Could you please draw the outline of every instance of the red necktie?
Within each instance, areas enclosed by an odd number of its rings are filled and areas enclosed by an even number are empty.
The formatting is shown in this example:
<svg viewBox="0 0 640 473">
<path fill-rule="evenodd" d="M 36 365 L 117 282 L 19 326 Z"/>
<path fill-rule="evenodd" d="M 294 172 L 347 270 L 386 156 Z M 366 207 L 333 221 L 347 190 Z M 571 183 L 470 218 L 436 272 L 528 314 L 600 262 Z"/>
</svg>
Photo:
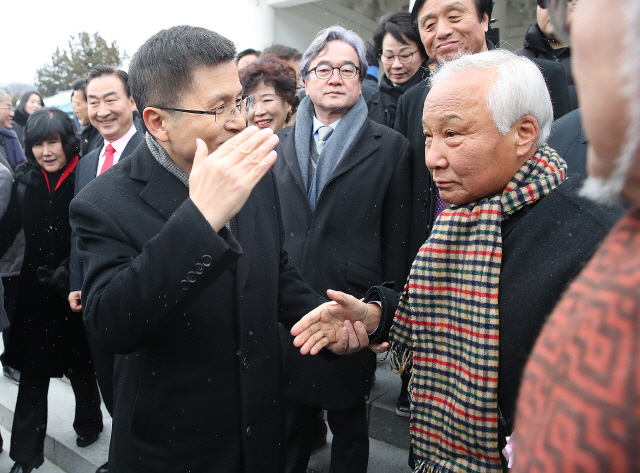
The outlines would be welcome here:
<svg viewBox="0 0 640 473">
<path fill-rule="evenodd" d="M 104 173 L 107 170 L 113 165 L 114 153 L 115 150 L 111 144 L 108 144 L 105 151 L 105 160 L 100 171 L 100 174 Z"/>
</svg>

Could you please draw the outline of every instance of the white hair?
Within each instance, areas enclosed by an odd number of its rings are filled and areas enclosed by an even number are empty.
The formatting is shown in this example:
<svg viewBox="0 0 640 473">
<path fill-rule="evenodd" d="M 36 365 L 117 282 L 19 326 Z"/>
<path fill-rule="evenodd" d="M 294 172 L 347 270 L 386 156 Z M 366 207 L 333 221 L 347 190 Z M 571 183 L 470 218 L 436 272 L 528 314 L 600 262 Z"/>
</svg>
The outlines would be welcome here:
<svg viewBox="0 0 640 473">
<path fill-rule="evenodd" d="M 497 49 L 474 54 L 466 54 L 443 63 L 430 78 L 431 87 L 456 75 L 462 73 L 468 74 L 475 70 L 486 71 L 493 74 L 493 79 L 486 98 L 486 105 L 491 113 L 496 129 L 503 135 L 507 135 L 515 123 L 526 115 L 531 115 L 537 120 L 539 131 L 537 146 L 543 145 L 549 136 L 553 119 L 553 111 L 552 104 L 545 80 L 537 66 L 530 60 L 506 50 Z"/>
<path fill-rule="evenodd" d="M 580 194 L 602 203 L 616 203 L 622 201 L 621 194 L 626 183 L 627 177 L 632 166 L 639 164 L 637 160 L 640 149 L 640 2 L 633 0 L 626 0 L 623 6 L 625 13 L 624 24 L 624 37 L 623 52 L 625 60 L 618 72 L 624 85 L 621 92 L 627 100 L 628 106 L 628 119 L 624 142 L 621 146 L 621 151 L 616 161 L 614 170 L 608 178 L 587 177 Z"/>
<path fill-rule="evenodd" d="M 0 100 L 2 100 L 4 99 L 6 95 L 10 95 L 7 89 L 3 88 L 0 88 Z"/>
</svg>

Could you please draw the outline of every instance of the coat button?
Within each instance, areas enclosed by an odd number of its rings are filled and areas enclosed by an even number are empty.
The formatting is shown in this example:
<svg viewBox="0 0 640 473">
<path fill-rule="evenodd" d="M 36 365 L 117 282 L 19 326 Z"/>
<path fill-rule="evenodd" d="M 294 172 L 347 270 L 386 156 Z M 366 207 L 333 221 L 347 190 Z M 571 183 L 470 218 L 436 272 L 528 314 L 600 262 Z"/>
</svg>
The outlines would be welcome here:
<svg viewBox="0 0 640 473">
<path fill-rule="evenodd" d="M 423 204 L 426 208 L 427 207 L 429 206 L 427 200 L 428 199 L 423 199 Z"/>
<path fill-rule="evenodd" d="M 193 283 L 197 280 L 197 276 L 195 272 L 191 271 L 190 270 L 187 274 L 186 278 L 189 282 Z"/>
<path fill-rule="evenodd" d="M 243 363 L 243 369 L 246 370 L 249 368 L 250 362 L 248 358 L 244 358 Z"/>
<path fill-rule="evenodd" d="M 186 291 L 187 290 L 190 288 L 190 283 L 185 279 L 183 279 L 180 283 L 180 287 L 184 290 Z"/>
<path fill-rule="evenodd" d="M 251 435 L 251 427 L 249 427 L 251 426 L 247 427 L 246 431 L 246 435 L 247 439 L 250 439 Z"/>
<path fill-rule="evenodd" d="M 202 263 L 205 267 L 209 267 L 211 265 L 212 261 L 212 257 L 209 255 L 204 255 L 202 258 Z"/>
<path fill-rule="evenodd" d="M 203 274 L 205 266 L 201 263 L 197 263 L 195 266 L 195 270 L 196 274 L 200 275 Z"/>
</svg>

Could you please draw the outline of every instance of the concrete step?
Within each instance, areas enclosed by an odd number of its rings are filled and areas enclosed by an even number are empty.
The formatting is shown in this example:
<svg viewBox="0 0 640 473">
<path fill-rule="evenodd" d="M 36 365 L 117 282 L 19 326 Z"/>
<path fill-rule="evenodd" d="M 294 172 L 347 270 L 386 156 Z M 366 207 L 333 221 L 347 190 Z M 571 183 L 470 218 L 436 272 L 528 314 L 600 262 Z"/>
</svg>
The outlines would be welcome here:
<svg viewBox="0 0 640 473">
<path fill-rule="evenodd" d="M 49 403 L 48 422 L 45 444 L 45 464 L 38 469 L 36 473 L 92 473 L 107 460 L 111 427 L 111 419 L 106 409 L 102 406 L 105 429 L 96 443 L 86 448 L 79 448 L 76 444 L 76 434 L 72 427 L 75 405 L 73 392 L 66 378 L 61 379 L 53 378 L 50 384 L 48 399 Z M 376 378 L 368 403 L 370 438 L 369 473 L 407 473 L 411 471 L 407 464 L 409 442 L 409 419 L 400 417 L 395 414 L 395 404 L 400 388 L 400 377 L 390 369 L 388 362 L 382 360 L 382 355 L 378 362 Z M 10 435 L 18 387 L 5 377 L 0 375 L 0 428 L 4 441 L 4 451 L 0 456 L 0 471 L 9 471 L 14 462 L 9 458 Z M 330 465 L 331 432 L 329 430 L 327 445 L 313 454 L 310 460 L 309 469 L 315 473 L 327 473 Z"/>
<path fill-rule="evenodd" d="M 409 423 L 409 417 L 401 417 L 396 414 L 395 403 L 400 393 L 401 385 L 400 375 L 391 369 L 390 363 L 386 358 L 386 354 L 378 355 L 378 362 L 376 372 L 376 381 L 370 392 L 369 407 L 369 437 L 406 450 L 408 452 L 410 444 Z"/>
<path fill-rule="evenodd" d="M 108 455 L 109 442 L 111 430 L 111 417 L 102 405 L 104 429 L 97 442 L 85 448 L 81 448 L 76 445 L 76 434 L 72 427 L 75 408 L 75 399 L 70 385 L 59 379 L 53 378 L 50 383 L 48 398 L 48 422 L 44 448 L 45 458 L 51 463 L 57 466 L 58 470 L 67 473 L 94 473 L 99 466 L 106 462 Z M 0 375 L 0 425 L 10 431 L 12 425 L 18 386 L 14 384 L 6 377 Z M 10 444 L 8 439 L 3 439 L 7 458 Z M 43 467 L 36 471 L 41 472 Z"/>
<path fill-rule="evenodd" d="M 0 471 L 5 472 L 9 472 L 14 463 L 14 461 L 10 459 L 8 453 L 11 435 L 10 431 L 1 426 L 0 425 L 0 430 L 4 443 L 4 448 L 0 456 Z M 44 464 L 37 469 L 37 473 L 66 473 L 46 458 L 45 459 Z"/>
</svg>

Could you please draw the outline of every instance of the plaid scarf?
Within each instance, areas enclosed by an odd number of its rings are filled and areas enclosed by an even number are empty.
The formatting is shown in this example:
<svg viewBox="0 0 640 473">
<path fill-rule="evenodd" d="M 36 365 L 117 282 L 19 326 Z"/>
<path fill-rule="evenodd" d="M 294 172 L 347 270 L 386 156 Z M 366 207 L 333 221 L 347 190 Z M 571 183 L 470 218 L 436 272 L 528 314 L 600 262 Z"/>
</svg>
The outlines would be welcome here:
<svg viewBox="0 0 640 473">
<path fill-rule="evenodd" d="M 428 239 L 418 252 L 397 311 L 391 333 L 391 360 L 396 369 L 412 368 L 411 393 L 412 398 L 411 433 L 414 451 L 417 461 L 416 472 L 502 472 L 498 448 L 498 419 L 497 408 L 499 325 L 498 291 L 502 258 L 501 222 L 525 206 L 535 203 L 562 183 L 565 177 L 566 163 L 545 143 L 520 169 L 501 194 L 472 203 L 447 209 L 440 214 Z"/>
</svg>

